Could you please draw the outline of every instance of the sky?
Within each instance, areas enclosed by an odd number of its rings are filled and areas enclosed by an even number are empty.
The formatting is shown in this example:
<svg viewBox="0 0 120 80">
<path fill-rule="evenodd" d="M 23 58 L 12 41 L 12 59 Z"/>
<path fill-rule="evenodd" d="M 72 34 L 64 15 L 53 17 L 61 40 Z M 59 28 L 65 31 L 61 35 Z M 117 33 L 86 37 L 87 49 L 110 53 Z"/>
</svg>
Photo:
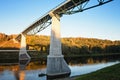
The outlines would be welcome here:
<svg viewBox="0 0 120 80">
<path fill-rule="evenodd" d="M 101 6 L 88 10 L 71 15 L 62 15 L 64 16 L 60 19 L 61 25 L 61 36 L 64 37 L 76 37 L 95 38 L 103 39 L 116 40 L 120 40 L 120 0 L 115 0 L 111 2 Z M 39 19 L 41 16 L 45 14 L 53 8 L 55 7 L 64 1 L 66 0 L 0 0 L 0 33 L 4 33 L 9 35 L 12 34 L 18 34 L 20 33 L 31 24 L 35 21 Z M 39 34 L 44 35 L 50 35 L 51 31 L 51 26 L 50 26 L 41 32 L 39 32 Z M 87 5 L 93 4 L 97 2 L 97 0 L 90 0 L 89 4 Z"/>
</svg>

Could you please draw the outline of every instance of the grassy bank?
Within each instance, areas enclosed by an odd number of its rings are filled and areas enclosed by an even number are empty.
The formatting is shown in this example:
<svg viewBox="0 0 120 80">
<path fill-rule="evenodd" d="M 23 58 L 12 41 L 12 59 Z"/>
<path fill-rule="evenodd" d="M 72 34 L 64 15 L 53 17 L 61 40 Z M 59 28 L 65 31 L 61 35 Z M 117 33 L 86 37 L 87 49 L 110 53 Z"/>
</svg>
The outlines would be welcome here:
<svg viewBox="0 0 120 80">
<path fill-rule="evenodd" d="M 79 76 L 76 80 L 120 80 L 120 63 L 106 68 L 104 68 L 102 69 L 91 73 Z"/>
</svg>

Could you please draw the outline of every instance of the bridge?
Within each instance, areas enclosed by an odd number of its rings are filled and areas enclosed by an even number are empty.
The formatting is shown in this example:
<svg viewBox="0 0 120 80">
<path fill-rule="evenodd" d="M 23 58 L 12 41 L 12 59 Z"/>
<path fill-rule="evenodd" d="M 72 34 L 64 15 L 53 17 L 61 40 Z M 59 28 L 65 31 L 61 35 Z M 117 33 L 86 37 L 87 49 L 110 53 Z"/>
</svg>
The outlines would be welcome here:
<svg viewBox="0 0 120 80">
<path fill-rule="evenodd" d="M 51 31 L 51 35 L 50 48 L 49 54 L 47 58 L 47 76 L 49 77 L 62 76 L 60 75 L 65 76 L 66 76 L 70 75 L 71 71 L 64 59 L 64 56 L 62 54 L 61 43 L 60 38 L 61 40 L 60 33 L 60 18 L 64 15 L 71 15 L 79 12 L 83 12 L 83 11 L 103 5 L 112 1 L 114 0 L 94 0 L 98 2 L 96 4 L 92 4 L 88 6 L 88 3 L 92 0 L 67 0 L 61 3 L 61 4 L 54 8 L 37 20 L 29 26 L 19 34 L 16 38 L 16 40 L 21 40 L 21 48 L 19 54 L 19 61 L 23 60 L 27 60 L 31 58 L 30 57 L 27 53 L 26 48 L 26 38 L 25 36 L 30 34 L 34 35 L 39 32 L 45 29 L 50 25 L 52 25 Z"/>
</svg>

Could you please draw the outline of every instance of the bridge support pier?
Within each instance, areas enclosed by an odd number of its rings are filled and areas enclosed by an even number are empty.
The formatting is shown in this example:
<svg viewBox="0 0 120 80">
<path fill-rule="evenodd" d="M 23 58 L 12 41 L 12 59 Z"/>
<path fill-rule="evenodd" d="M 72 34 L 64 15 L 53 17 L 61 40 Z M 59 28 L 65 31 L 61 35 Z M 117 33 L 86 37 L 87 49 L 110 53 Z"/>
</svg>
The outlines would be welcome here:
<svg viewBox="0 0 120 80">
<path fill-rule="evenodd" d="M 66 62 L 64 59 L 63 55 L 62 54 L 60 35 L 60 20 L 59 16 L 52 13 L 50 13 L 50 15 L 52 18 L 52 25 L 51 34 L 50 49 L 49 54 L 47 58 L 47 77 L 50 78 L 54 78 L 61 77 L 61 76 L 65 77 L 70 75 L 71 71 Z"/>
<path fill-rule="evenodd" d="M 27 63 L 25 62 L 31 59 L 29 55 L 27 54 L 26 45 L 26 39 L 25 35 L 21 34 L 21 46 L 19 54 L 19 60 L 20 64 L 21 62 L 25 63 L 23 62 Z"/>
</svg>

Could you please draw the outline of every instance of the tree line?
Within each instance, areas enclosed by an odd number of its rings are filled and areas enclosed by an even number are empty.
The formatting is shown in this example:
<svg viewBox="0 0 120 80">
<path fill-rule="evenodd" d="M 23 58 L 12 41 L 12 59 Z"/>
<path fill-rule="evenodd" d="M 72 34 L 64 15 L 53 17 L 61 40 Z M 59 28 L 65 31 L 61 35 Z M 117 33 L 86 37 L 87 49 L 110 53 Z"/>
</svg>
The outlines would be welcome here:
<svg viewBox="0 0 120 80">
<path fill-rule="evenodd" d="M 74 55 L 84 54 L 99 53 L 120 53 L 120 41 L 116 41 L 106 40 L 91 38 L 84 38 L 78 37 L 74 38 L 70 37 L 71 38 L 63 38 L 61 39 L 62 45 L 62 53 L 65 55 L 73 54 Z M 36 35 L 34 36 L 27 36 L 27 39 L 28 49 L 34 49 L 42 52 L 49 53 L 50 37 L 48 36 L 43 36 Z"/>
<path fill-rule="evenodd" d="M 120 40 L 116 41 L 106 40 L 91 38 L 84 38 L 80 37 L 72 38 L 74 37 L 70 37 L 68 38 L 63 38 L 61 39 L 62 45 L 62 53 L 65 55 L 73 54 L 74 55 L 84 54 L 99 53 L 101 54 L 106 53 L 120 53 Z M 30 35 L 25 37 L 27 37 L 26 41 L 27 43 L 27 49 L 30 50 L 36 50 L 40 52 L 40 53 L 44 53 L 48 54 L 49 52 L 50 40 L 50 36 L 36 35 Z M 3 34 L 0 33 L 0 42 L 1 44 L 7 41 L 9 41 L 9 46 L 10 50 L 12 48 L 20 49 L 19 48 L 18 46 L 15 46 L 19 44 L 14 44 L 14 47 L 10 47 L 13 46 L 13 41 L 10 41 L 10 39 L 14 38 L 15 35 L 9 35 L 11 36 Z M 0 49 L 8 49 L 8 47 L 4 47 L 7 45 L 3 45 L 5 46 L 0 46 Z"/>
</svg>

